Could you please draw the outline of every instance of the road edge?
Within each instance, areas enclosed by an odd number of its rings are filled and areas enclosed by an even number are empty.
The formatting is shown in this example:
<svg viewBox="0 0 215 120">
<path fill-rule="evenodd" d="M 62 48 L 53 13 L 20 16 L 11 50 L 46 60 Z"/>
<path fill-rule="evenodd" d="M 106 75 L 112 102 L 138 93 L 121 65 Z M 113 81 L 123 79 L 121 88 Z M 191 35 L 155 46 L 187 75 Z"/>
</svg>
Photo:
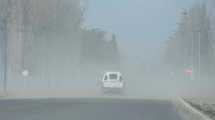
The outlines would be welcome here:
<svg viewBox="0 0 215 120">
<path fill-rule="evenodd" d="M 184 107 L 194 114 L 201 118 L 203 120 L 213 120 L 211 118 L 197 109 L 192 106 L 182 98 L 181 97 L 177 97 L 179 98 L 177 99 L 179 103 L 182 103 L 180 104 L 184 106 L 182 107 Z"/>
</svg>

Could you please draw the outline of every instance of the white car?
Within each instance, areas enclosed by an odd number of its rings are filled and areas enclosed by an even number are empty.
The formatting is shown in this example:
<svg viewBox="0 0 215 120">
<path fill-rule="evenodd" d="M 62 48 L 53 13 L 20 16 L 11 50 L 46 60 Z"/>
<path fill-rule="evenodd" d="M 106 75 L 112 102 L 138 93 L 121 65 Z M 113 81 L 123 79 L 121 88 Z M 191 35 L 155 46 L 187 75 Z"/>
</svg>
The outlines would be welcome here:
<svg viewBox="0 0 215 120">
<path fill-rule="evenodd" d="M 123 89 L 124 87 L 124 82 L 122 78 L 122 74 L 119 72 L 106 72 L 103 77 L 102 82 L 102 87 L 106 89 L 107 88 L 112 89 L 116 89 L 114 88 L 119 89 Z"/>
</svg>

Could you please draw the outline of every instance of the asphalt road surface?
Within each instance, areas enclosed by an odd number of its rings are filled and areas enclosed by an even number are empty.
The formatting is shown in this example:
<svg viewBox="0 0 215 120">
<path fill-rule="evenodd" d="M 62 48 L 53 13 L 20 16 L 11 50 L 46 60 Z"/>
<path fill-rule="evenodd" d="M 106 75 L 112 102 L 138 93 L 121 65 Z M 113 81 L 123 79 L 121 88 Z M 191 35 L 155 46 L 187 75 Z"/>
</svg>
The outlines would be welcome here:
<svg viewBox="0 0 215 120">
<path fill-rule="evenodd" d="M 106 99 L 21 99 L 17 100 L 0 100 L 0 120 L 184 120 L 176 111 L 173 104 L 169 101 L 153 100 L 140 100 Z"/>
</svg>

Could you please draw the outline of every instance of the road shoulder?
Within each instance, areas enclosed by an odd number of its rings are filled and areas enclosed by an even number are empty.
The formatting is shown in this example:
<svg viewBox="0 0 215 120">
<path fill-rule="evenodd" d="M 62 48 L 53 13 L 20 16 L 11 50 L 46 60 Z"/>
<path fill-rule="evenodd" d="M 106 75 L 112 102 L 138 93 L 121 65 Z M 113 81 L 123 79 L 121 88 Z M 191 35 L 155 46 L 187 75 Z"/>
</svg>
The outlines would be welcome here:
<svg viewBox="0 0 215 120">
<path fill-rule="evenodd" d="M 192 105 L 191 105 L 190 101 L 189 103 L 188 100 L 183 99 L 185 98 L 180 98 L 180 96 L 177 100 L 177 108 L 178 108 L 182 110 L 183 110 L 184 113 L 189 115 L 191 117 L 196 120 L 214 120 L 206 114 L 201 111 Z"/>
</svg>

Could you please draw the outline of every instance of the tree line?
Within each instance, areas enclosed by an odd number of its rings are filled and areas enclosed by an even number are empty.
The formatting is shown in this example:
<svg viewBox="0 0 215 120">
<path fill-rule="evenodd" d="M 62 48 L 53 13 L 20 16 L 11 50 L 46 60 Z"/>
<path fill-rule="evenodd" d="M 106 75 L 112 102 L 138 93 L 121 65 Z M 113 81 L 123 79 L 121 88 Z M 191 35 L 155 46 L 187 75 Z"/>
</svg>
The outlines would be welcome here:
<svg viewBox="0 0 215 120">
<path fill-rule="evenodd" d="M 97 63 L 101 63 L 118 65 L 119 59 L 119 54 L 117 42 L 115 35 L 113 35 L 110 41 L 106 41 L 106 37 L 107 31 L 100 29 L 88 28 L 84 26 L 85 22 L 85 14 L 86 6 L 84 6 L 85 0 L 0 0 L 0 22 L 7 26 L 4 30 L 7 36 L 8 45 L 8 59 L 9 69 L 11 69 L 19 71 L 23 69 L 27 69 L 33 73 L 43 74 L 42 72 L 47 73 L 47 75 L 52 75 L 61 74 L 59 69 L 63 69 L 68 72 L 68 75 L 70 75 L 71 69 L 77 69 L 81 64 L 86 63 L 90 64 L 90 62 Z"/>
<path fill-rule="evenodd" d="M 211 22 L 208 15 L 207 8 L 206 4 L 204 3 L 201 4 L 199 3 L 195 4 L 190 8 L 185 10 L 181 13 L 181 18 L 177 28 L 175 32 L 174 31 L 166 42 L 165 47 L 164 58 L 165 64 L 169 67 L 171 71 L 175 71 L 178 73 L 184 73 L 187 69 L 191 70 L 196 78 L 200 76 L 209 76 L 214 75 L 215 67 L 215 40 L 213 35 L 214 31 L 211 27 Z"/>
</svg>

